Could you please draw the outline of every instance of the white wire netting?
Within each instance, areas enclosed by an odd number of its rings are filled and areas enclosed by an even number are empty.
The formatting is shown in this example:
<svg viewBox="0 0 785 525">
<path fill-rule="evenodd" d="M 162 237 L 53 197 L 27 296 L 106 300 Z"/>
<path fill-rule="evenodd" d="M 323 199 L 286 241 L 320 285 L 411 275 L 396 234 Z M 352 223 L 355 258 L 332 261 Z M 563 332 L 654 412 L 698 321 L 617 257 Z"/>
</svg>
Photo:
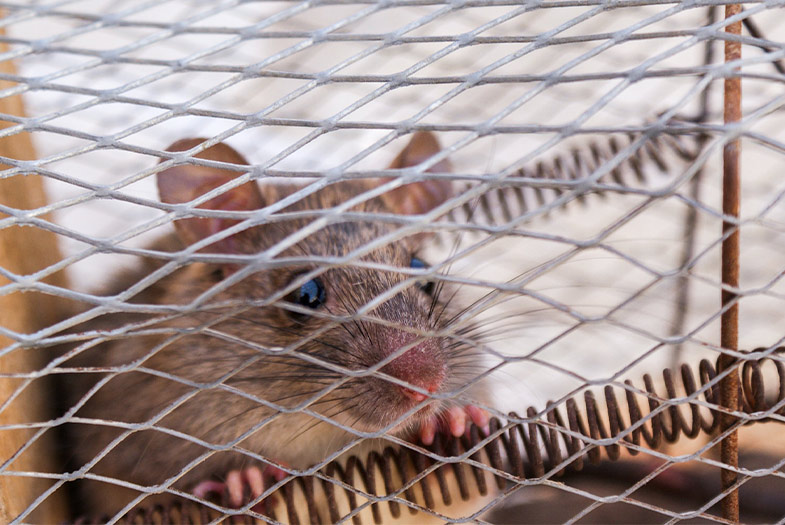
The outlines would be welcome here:
<svg viewBox="0 0 785 525">
<path fill-rule="evenodd" d="M 782 202 L 783 57 L 782 2 L 744 3 L 741 63 L 722 64 L 723 2 L 420 2 L 94 1 L 2 2 L 3 60 L 17 69 L 1 75 L 4 99 L 22 96 L 25 112 L 4 114 L 3 140 L 29 133 L 36 149 L 35 160 L 7 153 L 2 181 L 41 175 L 49 203 L 32 209 L 0 201 L 0 231 L 31 227 L 55 233 L 60 251 L 58 263 L 25 275 L 1 267 L 3 296 L 39 293 L 68 300 L 59 323 L 27 332 L 4 327 L 2 357 L 31 356 L 27 366 L 4 366 L 2 379 L 13 385 L 1 406 L 3 433 L 24 432 L 24 444 L 1 459 L 0 478 L 39 481 L 9 519 L 38 521 L 44 509 L 67 502 L 72 520 L 81 513 L 118 519 L 133 508 L 174 499 L 200 500 L 221 516 L 244 514 L 271 521 L 269 491 L 233 506 L 195 488 L 249 466 L 260 466 L 266 487 L 287 485 L 276 474 L 340 483 L 318 469 L 333 460 L 394 444 L 446 461 L 417 442 L 430 422 L 419 409 L 441 416 L 437 434 L 450 433 L 447 407 L 477 406 L 511 424 L 532 419 L 506 415 L 615 385 L 671 365 L 720 356 L 722 205 L 722 146 L 742 137 L 740 347 L 768 354 L 783 341 L 785 207 Z M 719 460 L 713 447 L 726 436 L 716 432 L 607 467 L 562 481 L 557 475 L 575 456 L 533 478 L 505 476 L 505 487 L 459 504 L 427 504 L 386 487 L 387 499 L 420 511 L 397 519 L 506 522 L 719 520 Z M 760 464 L 743 463 L 744 491 L 752 477 L 777 488 L 784 450 L 767 442 L 767 426 L 746 443 Z M 742 75 L 744 120 L 738 125 L 722 125 L 722 80 Z M 43 385 L 51 390 L 41 419 L 9 419 L 10 408 Z M 441 147 L 397 165 L 396 156 L 425 132 Z M 785 509 L 741 501 L 746 520 L 781 521 Z M 361 509 L 353 512 L 341 499 L 340 519 L 368 518 L 367 492 L 355 485 Z M 23 457 L 45 454 L 55 457 L 47 470 L 22 467 Z M 203 150 L 222 142 L 240 154 L 206 157 Z M 682 482 L 708 487 L 693 498 L 677 497 Z M 254 184 L 261 188 L 259 206 L 239 205 Z M 64 269 L 69 283 L 58 287 L 46 279 Z M 190 183 L 206 173 L 221 174 L 220 183 Z M 168 195 L 156 184 L 168 175 L 177 182 Z M 696 395 L 678 401 L 706 408 L 710 403 Z M 592 437 L 589 449 L 621 440 Z M 744 418 L 778 418 L 774 409 Z M 176 140 L 200 140 L 171 152 Z M 488 479 L 499 469 L 479 462 Z"/>
</svg>

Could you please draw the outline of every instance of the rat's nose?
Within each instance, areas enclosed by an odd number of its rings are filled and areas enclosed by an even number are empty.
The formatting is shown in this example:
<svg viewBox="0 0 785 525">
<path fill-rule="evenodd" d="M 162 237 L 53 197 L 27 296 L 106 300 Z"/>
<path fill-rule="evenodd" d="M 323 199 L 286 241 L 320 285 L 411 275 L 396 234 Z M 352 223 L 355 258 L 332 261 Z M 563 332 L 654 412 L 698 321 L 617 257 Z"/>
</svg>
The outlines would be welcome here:
<svg viewBox="0 0 785 525">
<path fill-rule="evenodd" d="M 427 395 L 417 391 L 401 386 L 400 389 L 403 394 L 407 397 L 413 400 L 418 403 L 424 401 L 429 397 Z M 438 385 L 432 385 L 426 388 L 429 393 L 435 393 L 438 389 Z"/>
<path fill-rule="evenodd" d="M 438 339 L 428 339 L 416 345 L 383 367 L 381 371 L 429 393 L 434 393 L 440 390 L 446 376 L 446 365 L 440 344 Z M 428 398 L 427 394 L 403 386 L 399 386 L 401 393 L 408 398 L 420 403 Z"/>
</svg>

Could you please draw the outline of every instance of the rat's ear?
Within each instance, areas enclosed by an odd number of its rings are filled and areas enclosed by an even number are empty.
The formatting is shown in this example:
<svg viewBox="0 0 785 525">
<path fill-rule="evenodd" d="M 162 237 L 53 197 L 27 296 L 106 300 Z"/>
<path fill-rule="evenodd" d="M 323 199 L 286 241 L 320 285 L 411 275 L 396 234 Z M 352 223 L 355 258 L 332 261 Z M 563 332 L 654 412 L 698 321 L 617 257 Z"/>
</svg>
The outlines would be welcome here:
<svg viewBox="0 0 785 525">
<path fill-rule="evenodd" d="M 395 212 L 408 215 L 425 213 L 442 203 L 452 196 L 452 184 L 446 180 L 428 180 L 404 185 L 382 195 L 381 198 L 385 204 Z M 434 134 L 425 131 L 415 132 L 408 144 L 390 164 L 389 169 L 401 169 L 420 164 L 440 151 L 440 145 Z M 450 172 L 450 163 L 445 159 L 430 167 L 427 172 Z"/>
<path fill-rule="evenodd" d="M 174 166 L 157 173 L 157 185 L 162 202 L 176 204 L 189 202 L 237 177 L 239 172 L 188 164 Z M 232 211 L 250 211 L 265 207 L 264 199 L 257 184 L 252 181 L 227 191 L 199 205 L 197 208 Z M 175 225 L 178 235 L 185 245 L 189 245 L 208 237 L 239 222 L 238 220 L 215 218 L 190 218 L 176 221 Z M 226 144 L 218 143 L 197 154 L 197 158 L 242 165 L 248 165 L 247 161 L 235 150 Z M 217 242 L 211 246 L 211 250 L 223 253 L 237 252 L 237 234 Z M 179 140 L 166 149 L 172 152 L 190 150 L 206 140 L 201 138 Z"/>
</svg>

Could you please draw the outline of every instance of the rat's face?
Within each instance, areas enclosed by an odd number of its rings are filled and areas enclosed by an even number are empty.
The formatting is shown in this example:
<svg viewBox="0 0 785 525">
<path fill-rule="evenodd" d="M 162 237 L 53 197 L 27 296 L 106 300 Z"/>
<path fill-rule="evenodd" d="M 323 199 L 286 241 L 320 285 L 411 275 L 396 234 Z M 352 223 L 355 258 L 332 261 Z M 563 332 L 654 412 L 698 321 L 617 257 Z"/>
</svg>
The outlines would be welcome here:
<svg viewBox="0 0 785 525">
<path fill-rule="evenodd" d="M 330 223 L 285 249 L 277 258 L 301 258 L 307 262 L 261 270 L 226 290 L 220 297 L 262 301 L 286 291 L 275 304 L 247 309 L 217 327 L 263 348 L 282 349 L 282 355 L 268 357 L 232 376 L 229 383 L 251 394 L 289 408 L 303 406 L 350 428 L 373 433 L 389 426 L 410 427 L 439 409 L 436 401 L 428 403 L 429 395 L 443 393 L 451 376 L 449 355 L 456 355 L 456 343 L 442 333 L 447 316 L 437 294 L 441 287 L 414 278 L 410 271 L 428 268 L 413 237 L 368 246 L 396 230 L 399 226 L 370 218 Z M 366 202 L 351 210 L 367 213 L 424 213 L 449 197 L 449 186 L 442 182 L 414 183 Z M 232 179 L 231 172 L 187 166 L 172 168 L 159 174 L 159 186 L 164 202 L 186 202 Z M 298 219 L 261 225 L 212 245 L 208 250 L 249 254 L 265 251 L 310 224 L 312 220 Z M 277 201 L 293 188 L 262 188 L 248 183 L 205 203 L 202 207 L 232 210 L 254 209 Z M 298 201 L 282 212 L 329 209 L 373 187 L 365 181 L 335 183 Z M 187 219 L 176 223 L 181 240 L 189 244 L 229 226 L 233 221 L 218 219 Z M 408 146 L 393 165 L 398 168 L 424 160 L 434 151 L 417 151 L 434 138 L 426 134 Z M 199 156 L 236 163 L 241 157 L 221 143 L 205 151 Z M 208 272 L 217 282 L 231 275 L 238 268 L 226 266 Z M 321 264 L 307 263 L 308 258 L 320 258 Z M 183 144 L 176 150 L 195 146 L 198 142 Z"/>
<path fill-rule="evenodd" d="M 417 281 L 405 271 L 427 267 L 410 242 L 396 241 L 363 255 L 357 263 L 327 269 L 313 276 L 313 270 L 319 267 L 281 268 L 262 272 L 251 278 L 256 297 L 266 297 L 285 289 L 291 289 L 277 305 L 247 312 L 244 316 L 253 325 L 267 328 L 259 334 L 267 345 L 294 350 L 288 377 L 280 382 L 281 389 L 290 389 L 291 400 L 299 402 L 321 390 L 337 384 L 335 389 L 321 395 L 312 407 L 315 411 L 361 431 L 377 431 L 401 418 L 427 398 L 427 393 L 443 393 L 450 372 L 446 349 L 447 339 L 438 335 L 444 315 L 433 283 Z M 343 257 L 362 247 L 367 242 L 383 235 L 385 227 L 369 223 L 345 223 L 330 226 L 309 237 L 284 254 L 306 253 L 326 257 Z M 436 403 L 431 403 L 406 422 L 412 425 L 436 409 Z M 402 272 L 365 267 L 363 263 L 399 268 Z M 325 364 L 310 363 L 304 356 L 312 357 Z"/>
</svg>

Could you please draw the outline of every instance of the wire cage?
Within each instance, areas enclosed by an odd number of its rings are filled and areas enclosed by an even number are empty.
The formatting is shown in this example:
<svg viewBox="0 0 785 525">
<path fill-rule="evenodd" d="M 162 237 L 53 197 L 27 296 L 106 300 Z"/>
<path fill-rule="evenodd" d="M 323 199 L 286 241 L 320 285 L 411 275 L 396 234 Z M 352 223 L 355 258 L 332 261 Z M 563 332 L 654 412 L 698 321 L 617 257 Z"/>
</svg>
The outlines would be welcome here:
<svg viewBox="0 0 785 525">
<path fill-rule="evenodd" d="M 1 3 L 0 358 L 0 518 L 3 522 L 313 522 L 763 522 L 785 521 L 782 429 L 785 402 L 785 363 L 782 358 L 785 259 L 784 92 L 782 2 L 660 1 L 352 0 L 25 0 Z"/>
</svg>

